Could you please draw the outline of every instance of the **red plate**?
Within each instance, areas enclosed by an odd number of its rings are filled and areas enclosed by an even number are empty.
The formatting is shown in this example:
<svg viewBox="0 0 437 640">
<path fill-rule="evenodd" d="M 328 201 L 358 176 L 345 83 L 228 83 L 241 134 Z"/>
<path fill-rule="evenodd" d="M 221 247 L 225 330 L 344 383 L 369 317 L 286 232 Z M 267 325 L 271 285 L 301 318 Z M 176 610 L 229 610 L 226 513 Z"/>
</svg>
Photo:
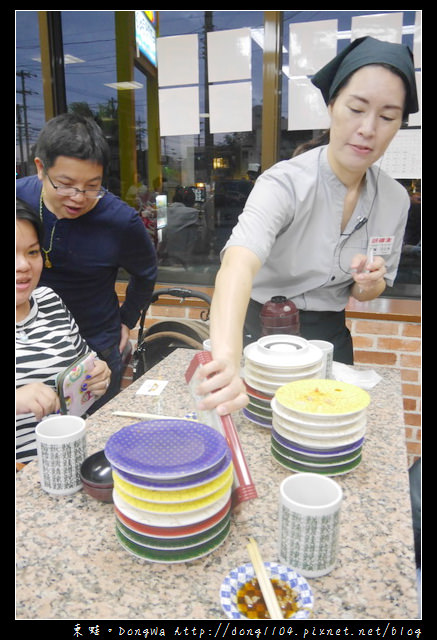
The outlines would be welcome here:
<svg viewBox="0 0 437 640">
<path fill-rule="evenodd" d="M 256 398 L 269 401 L 273 398 L 274 394 L 268 395 L 264 394 L 259 391 L 254 389 L 251 387 L 244 381 L 245 386 L 247 390 L 248 394 L 253 396 Z"/>
<path fill-rule="evenodd" d="M 160 527 L 139 523 L 126 516 L 114 505 L 114 509 L 118 518 L 127 526 L 138 533 L 143 533 L 158 537 L 178 537 L 195 534 L 205 530 L 217 523 L 227 514 L 231 506 L 231 498 L 219 512 L 204 520 L 190 525 L 185 525 L 177 527 Z"/>
</svg>

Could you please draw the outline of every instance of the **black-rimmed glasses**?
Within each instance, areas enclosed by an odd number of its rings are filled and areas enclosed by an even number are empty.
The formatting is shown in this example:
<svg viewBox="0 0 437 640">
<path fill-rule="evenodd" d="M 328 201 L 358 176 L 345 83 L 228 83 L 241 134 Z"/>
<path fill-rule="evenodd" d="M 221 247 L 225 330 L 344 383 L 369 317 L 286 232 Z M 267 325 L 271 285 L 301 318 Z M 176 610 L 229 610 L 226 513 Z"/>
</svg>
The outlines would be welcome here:
<svg viewBox="0 0 437 640">
<path fill-rule="evenodd" d="M 46 171 L 45 173 L 51 185 L 56 191 L 58 195 L 73 197 L 80 193 L 82 193 L 85 197 L 95 199 L 99 199 L 103 197 L 107 191 L 105 188 L 96 189 L 86 189 L 82 190 L 75 187 L 69 186 L 55 185 Z"/>
</svg>

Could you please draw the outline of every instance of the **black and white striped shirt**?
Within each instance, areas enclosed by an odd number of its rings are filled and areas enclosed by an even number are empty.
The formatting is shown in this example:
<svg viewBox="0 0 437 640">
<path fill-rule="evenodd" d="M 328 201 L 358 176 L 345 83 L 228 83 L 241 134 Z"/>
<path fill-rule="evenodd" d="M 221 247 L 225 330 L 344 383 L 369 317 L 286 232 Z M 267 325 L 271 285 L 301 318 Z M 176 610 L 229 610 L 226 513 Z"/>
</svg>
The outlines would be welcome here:
<svg viewBox="0 0 437 640">
<path fill-rule="evenodd" d="M 91 350 L 80 334 L 78 326 L 59 296 L 51 289 L 45 286 L 35 289 L 30 299 L 31 307 L 29 314 L 24 320 L 16 324 L 16 388 L 35 382 L 41 382 L 54 389 L 56 389 L 56 376 L 80 356 Z M 35 430 L 37 423 L 34 413 L 16 415 L 16 461 L 26 463 L 36 457 Z"/>
</svg>

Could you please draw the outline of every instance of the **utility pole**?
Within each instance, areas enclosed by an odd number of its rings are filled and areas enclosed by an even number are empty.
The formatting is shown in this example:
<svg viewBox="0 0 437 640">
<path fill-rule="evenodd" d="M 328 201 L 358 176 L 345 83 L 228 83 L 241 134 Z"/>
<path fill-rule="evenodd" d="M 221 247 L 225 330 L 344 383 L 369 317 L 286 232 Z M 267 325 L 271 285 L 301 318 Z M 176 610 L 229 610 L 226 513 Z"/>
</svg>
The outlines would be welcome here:
<svg viewBox="0 0 437 640">
<path fill-rule="evenodd" d="M 17 76 L 21 78 L 21 89 L 17 89 L 17 93 L 22 94 L 22 105 L 23 123 L 21 123 L 21 113 L 19 120 L 17 118 L 17 125 L 24 128 L 24 139 L 26 147 L 26 162 L 28 162 L 30 154 L 29 134 L 28 129 L 27 107 L 26 100 L 26 95 L 39 93 L 25 88 L 25 78 L 37 77 L 36 75 L 26 71 L 21 70 L 16 73 Z M 20 148 L 22 151 L 22 142 L 21 131 L 20 134 Z M 23 157 L 21 157 L 21 162 L 23 162 Z M 16 112 L 19 113 L 19 110 Z"/>
</svg>

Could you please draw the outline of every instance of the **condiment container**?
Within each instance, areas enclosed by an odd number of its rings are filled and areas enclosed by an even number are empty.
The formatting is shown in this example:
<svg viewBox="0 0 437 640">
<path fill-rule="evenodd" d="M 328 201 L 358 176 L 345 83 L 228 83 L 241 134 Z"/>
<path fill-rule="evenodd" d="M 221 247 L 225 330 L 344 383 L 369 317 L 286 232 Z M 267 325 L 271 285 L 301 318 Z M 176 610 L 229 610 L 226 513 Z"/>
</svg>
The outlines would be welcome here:
<svg viewBox="0 0 437 640">
<path fill-rule="evenodd" d="M 300 330 L 299 311 L 293 302 L 284 296 L 275 296 L 263 305 L 260 315 L 262 328 L 262 336 L 273 334 L 284 334 L 299 335 Z"/>
</svg>

